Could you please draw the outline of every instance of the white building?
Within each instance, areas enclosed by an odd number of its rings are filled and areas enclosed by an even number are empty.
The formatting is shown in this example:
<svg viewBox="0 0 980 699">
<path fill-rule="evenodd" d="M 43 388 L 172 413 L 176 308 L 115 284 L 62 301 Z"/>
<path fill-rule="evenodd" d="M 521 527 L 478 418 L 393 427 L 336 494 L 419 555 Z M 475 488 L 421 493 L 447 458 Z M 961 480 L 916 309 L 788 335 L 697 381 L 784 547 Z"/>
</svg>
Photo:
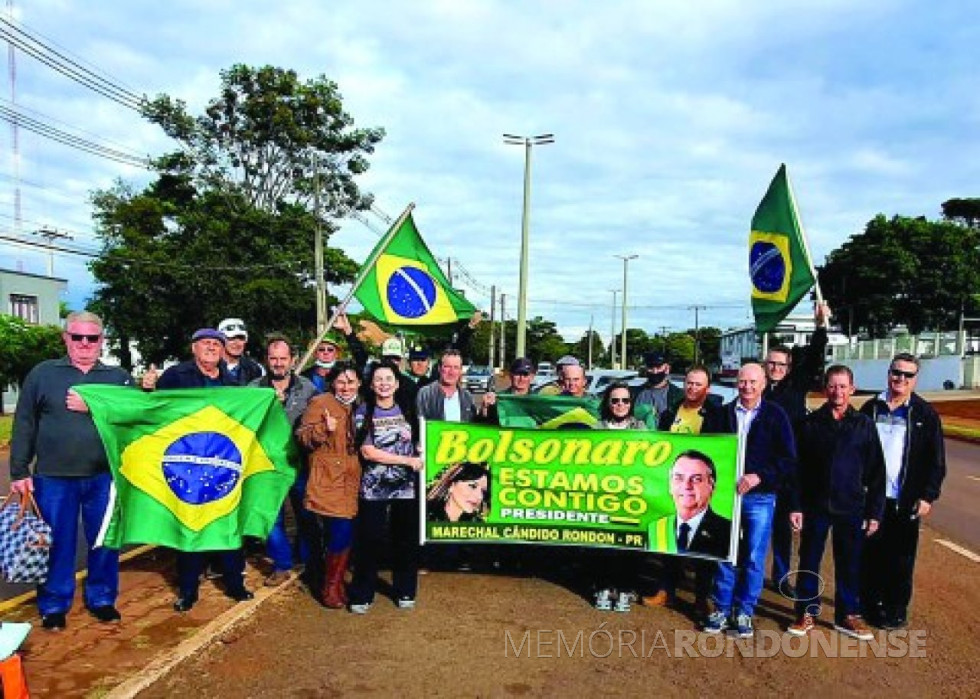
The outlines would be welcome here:
<svg viewBox="0 0 980 699">
<path fill-rule="evenodd" d="M 759 360 L 762 356 L 761 337 L 757 335 L 754 324 L 724 331 L 720 338 L 720 353 L 722 361 L 722 375 L 734 376 L 742 364 L 747 361 Z M 770 334 L 770 347 L 776 345 L 784 345 L 791 348 L 795 346 L 804 346 L 809 343 L 816 328 L 815 321 L 812 316 L 797 316 L 789 315 Z M 842 334 L 831 331 L 828 335 L 827 359 L 831 358 L 834 346 L 849 345 L 848 338 Z"/>
</svg>

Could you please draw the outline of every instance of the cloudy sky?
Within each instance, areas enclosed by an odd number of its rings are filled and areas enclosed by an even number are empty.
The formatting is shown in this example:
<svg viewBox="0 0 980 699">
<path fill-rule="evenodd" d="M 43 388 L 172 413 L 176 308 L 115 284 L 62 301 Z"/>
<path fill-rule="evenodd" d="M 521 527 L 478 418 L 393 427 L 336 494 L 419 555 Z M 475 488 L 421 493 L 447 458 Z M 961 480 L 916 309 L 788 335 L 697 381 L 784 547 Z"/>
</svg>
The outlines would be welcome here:
<svg viewBox="0 0 980 699">
<path fill-rule="evenodd" d="M 554 319 L 567 340 L 577 339 L 591 322 L 608 337 L 613 289 L 622 289 L 623 264 L 615 255 L 639 255 L 629 266 L 629 325 L 652 331 L 693 327 L 693 305 L 699 305 L 701 325 L 734 326 L 748 322 L 747 235 L 752 213 L 781 161 L 787 163 L 816 263 L 879 213 L 938 217 L 942 200 L 980 194 L 980 95 L 977 64 L 980 24 L 972 5 L 958 1 L 852 0 L 557 1 L 395 0 L 145 2 L 15 1 L 17 21 L 64 52 L 138 93 L 179 96 L 198 112 L 217 91 L 219 70 L 237 63 L 289 67 L 305 78 L 323 74 L 339 84 L 347 109 L 359 126 L 382 126 L 388 131 L 361 183 L 392 218 L 413 201 L 417 225 L 434 253 L 467 274 L 458 282 L 478 304 L 489 310 L 491 284 L 507 295 L 507 316 L 514 317 L 517 291 L 524 163 L 524 148 L 504 145 L 501 134 L 555 134 L 555 144 L 533 149 L 529 314 Z M 118 178 L 140 184 L 147 174 L 21 131 L 19 172 L 24 232 L 50 227 L 72 232 L 78 245 L 94 246 L 88 194 Z M 132 152 L 159 154 L 172 146 L 163 135 L 130 112 L 21 53 L 16 56 L 18 108 L 59 128 Z M 14 175 L 9 124 L 1 122 L 0 232 L 14 231 Z M 57 255 L 54 274 L 69 278 L 68 303 L 79 308 L 94 288 L 81 257 Z M 352 220 L 330 242 L 357 260 L 365 259 L 378 233 Z M 44 274 L 48 256 L 0 241 L 0 266 Z M 0 103 L 10 106 L 9 82 Z"/>
</svg>

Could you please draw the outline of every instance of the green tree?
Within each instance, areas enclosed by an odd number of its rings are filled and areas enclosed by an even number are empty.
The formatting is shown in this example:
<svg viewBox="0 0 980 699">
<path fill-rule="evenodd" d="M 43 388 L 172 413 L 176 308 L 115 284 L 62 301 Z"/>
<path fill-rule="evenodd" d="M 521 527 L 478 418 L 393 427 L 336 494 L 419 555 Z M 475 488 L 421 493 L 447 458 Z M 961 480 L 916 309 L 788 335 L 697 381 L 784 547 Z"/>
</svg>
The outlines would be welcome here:
<svg viewBox="0 0 980 699">
<path fill-rule="evenodd" d="M 222 73 L 222 90 L 199 117 L 190 116 L 181 102 L 162 95 L 144 107 L 145 116 L 183 144 L 183 150 L 157 159 L 158 178 L 140 192 L 123 182 L 93 194 L 94 216 L 104 251 L 90 266 L 98 284 L 93 308 L 104 317 L 108 333 L 125 368 L 132 368 L 128 345 L 134 339 L 147 362 L 186 356 L 189 334 L 198 327 L 215 325 L 224 316 L 243 317 L 250 329 L 251 352 L 259 354 L 264 333 L 283 332 L 296 341 L 310 336 L 315 323 L 313 239 L 318 225 L 327 240 L 335 228 L 329 220 L 370 204 L 370 198 L 359 191 L 353 178 L 367 169 L 366 156 L 383 135 L 381 129 L 354 129 L 335 85 L 322 77 L 301 83 L 294 72 L 270 67 L 254 69 L 239 65 Z M 328 282 L 350 282 L 358 266 L 340 251 L 325 245 L 324 263 Z M 322 194 L 319 209 L 310 206 L 317 188 Z"/>
<path fill-rule="evenodd" d="M 581 359 L 583 363 L 587 363 L 590 354 L 589 349 L 591 343 L 591 354 L 594 365 L 599 364 L 603 355 L 606 351 L 600 335 L 594 330 L 590 331 L 586 331 L 578 341 L 571 346 L 571 353 Z"/>
<path fill-rule="evenodd" d="M 56 326 L 43 325 L 32 325 L 17 317 L 0 313 L 0 392 L 10 387 L 19 387 L 28 373 L 34 366 L 42 361 L 63 356 L 65 351 L 62 339 L 62 330 Z M 0 402 L 0 411 L 2 411 L 2 402 Z"/>
<path fill-rule="evenodd" d="M 853 236 L 839 248 L 832 251 L 818 273 L 824 293 L 832 308 L 856 331 L 862 330 L 873 337 L 880 337 L 896 324 L 905 324 L 913 334 L 929 328 L 940 329 L 954 327 L 962 309 L 972 313 L 975 309 L 974 295 L 980 285 L 980 230 L 950 221 L 931 222 L 922 217 L 915 218 L 898 216 L 889 219 L 880 214 L 868 223 L 863 233 Z"/>
<path fill-rule="evenodd" d="M 944 219 L 973 228 L 980 227 L 980 198 L 954 198 L 942 203 L 942 210 Z"/>
</svg>

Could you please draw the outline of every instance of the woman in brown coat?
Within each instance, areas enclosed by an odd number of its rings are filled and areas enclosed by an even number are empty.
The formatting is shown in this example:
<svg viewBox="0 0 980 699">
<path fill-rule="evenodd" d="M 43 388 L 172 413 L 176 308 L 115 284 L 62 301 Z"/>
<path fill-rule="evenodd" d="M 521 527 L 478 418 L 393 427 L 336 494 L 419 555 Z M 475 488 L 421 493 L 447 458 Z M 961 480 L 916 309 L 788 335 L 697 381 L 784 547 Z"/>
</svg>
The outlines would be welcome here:
<svg viewBox="0 0 980 699">
<path fill-rule="evenodd" d="M 360 380 L 354 364 L 338 362 L 327 377 L 328 392 L 314 397 L 310 402 L 297 430 L 297 439 L 309 453 L 309 478 L 304 501 L 306 509 L 317 516 L 321 537 L 322 582 L 319 595 L 321 603 L 328 608 L 344 608 L 348 602 L 343 580 L 348 566 L 353 532 L 353 518 L 357 511 L 361 467 L 355 443 L 352 414 L 356 404 Z M 313 575 L 310 584 L 315 590 L 321 577 Z"/>
</svg>

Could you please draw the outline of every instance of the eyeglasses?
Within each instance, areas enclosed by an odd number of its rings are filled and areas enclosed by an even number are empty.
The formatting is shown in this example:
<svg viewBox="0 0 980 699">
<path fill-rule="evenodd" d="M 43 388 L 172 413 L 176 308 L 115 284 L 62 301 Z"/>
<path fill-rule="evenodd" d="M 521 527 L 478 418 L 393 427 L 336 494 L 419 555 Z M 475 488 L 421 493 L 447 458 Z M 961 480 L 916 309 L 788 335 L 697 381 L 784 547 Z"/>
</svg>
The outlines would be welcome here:
<svg viewBox="0 0 980 699">
<path fill-rule="evenodd" d="M 627 405 L 631 403 L 631 398 L 624 398 L 614 397 L 610 399 L 610 404 L 625 404 Z"/>
<path fill-rule="evenodd" d="M 896 378 L 904 378 L 910 380 L 917 376 L 917 372 L 910 372 L 897 369 L 892 368 L 894 369 L 890 369 L 890 375 Z"/>
<path fill-rule="evenodd" d="M 72 341 L 79 343 L 86 339 L 89 343 L 95 343 L 99 341 L 101 337 L 101 334 L 82 334 L 70 333 L 70 337 Z"/>
<path fill-rule="evenodd" d="M 316 351 L 323 352 L 327 352 L 332 353 L 336 352 L 337 348 L 332 345 L 326 345 L 321 347 Z"/>
</svg>

